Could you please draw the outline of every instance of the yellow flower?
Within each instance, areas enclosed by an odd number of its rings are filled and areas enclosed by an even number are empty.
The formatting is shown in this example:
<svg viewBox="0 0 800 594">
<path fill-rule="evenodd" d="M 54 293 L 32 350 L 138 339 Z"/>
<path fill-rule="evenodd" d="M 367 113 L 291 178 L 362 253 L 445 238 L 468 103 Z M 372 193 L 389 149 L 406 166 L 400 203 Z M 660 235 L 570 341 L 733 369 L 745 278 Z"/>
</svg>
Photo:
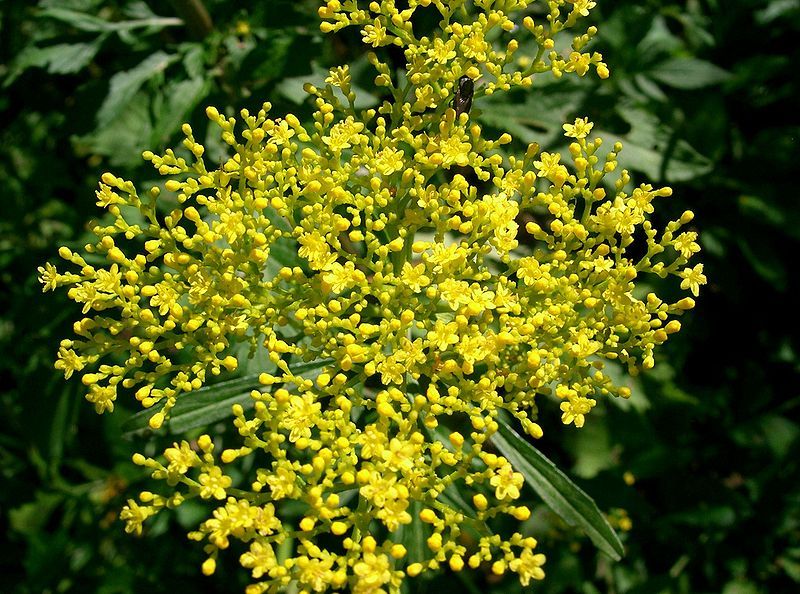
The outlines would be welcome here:
<svg viewBox="0 0 800 594">
<path fill-rule="evenodd" d="M 349 88 L 351 78 L 349 66 L 345 65 L 332 68 L 330 71 L 329 75 L 325 80 L 326 83 L 345 89 Z"/>
<path fill-rule="evenodd" d="M 528 586 L 531 579 L 540 580 L 544 579 L 544 572 L 540 567 L 545 563 L 546 559 L 545 555 L 541 554 L 534 554 L 531 550 L 526 548 L 517 559 L 512 560 L 509 564 L 509 568 L 519 575 L 522 586 Z"/>
<path fill-rule="evenodd" d="M 591 131 L 594 125 L 593 123 L 589 122 L 587 118 L 577 118 L 573 124 L 564 124 L 563 128 L 565 131 L 565 136 L 579 139 L 583 139 L 587 137 Z"/>
<path fill-rule="evenodd" d="M 352 116 L 348 116 L 345 120 L 337 123 L 330 129 L 328 135 L 323 137 L 322 140 L 332 151 L 336 153 L 340 152 L 344 149 L 351 148 L 353 144 L 357 143 L 360 137 L 360 133 L 363 129 L 365 125 L 361 122 L 357 122 Z"/>
<path fill-rule="evenodd" d="M 286 429 L 290 431 L 289 440 L 295 442 L 302 437 L 309 437 L 319 415 L 321 404 L 316 402 L 312 393 L 308 392 L 301 395 L 295 395 L 291 396 L 290 403 L 285 416 L 281 423 Z"/>
<path fill-rule="evenodd" d="M 121 511 L 128 532 L 138 533 L 153 514 L 198 498 L 211 508 L 189 537 L 204 546 L 203 574 L 212 574 L 224 549 L 241 547 L 240 564 L 256 579 L 247 592 L 352 590 L 356 594 L 397 594 L 405 578 L 448 565 L 453 572 L 488 564 L 495 573 L 516 572 L 523 586 L 544 576 L 536 541 L 505 530 L 508 522 L 528 519 L 531 509 L 519 504 L 524 477 L 490 445 L 504 414 L 536 438 L 547 428 L 538 415 L 554 385 L 564 423 L 581 427 L 599 398 L 630 395 L 603 366 L 610 359 L 630 368 L 652 368 L 655 348 L 681 328 L 676 318 L 695 305 L 689 297 L 672 302 L 641 290 L 651 276 L 670 277 L 695 296 L 705 280 L 702 264 L 688 264 L 699 248 L 688 211 L 658 230 L 650 220 L 657 198 L 671 195 L 670 188 L 632 187 L 629 173 L 618 169 L 619 142 L 605 150 L 586 117 L 563 126 L 572 141 L 567 152 L 516 152 L 511 136 L 484 131 L 476 116 L 486 95 L 528 87 L 541 72 L 609 75 L 600 53 L 581 53 L 597 32 L 580 21 L 595 4 L 586 0 L 543 0 L 537 9 L 522 1 L 466 3 L 456 11 L 444 2 L 377 3 L 331 0 L 319 6 L 323 32 L 357 26 L 367 45 L 397 47 L 406 70 L 368 53 L 384 103 L 358 111 L 348 66 L 332 68 L 322 89 L 307 84 L 313 111 L 304 122 L 292 114 L 271 115 L 270 103 L 231 119 L 211 106 L 205 112 L 232 155 L 215 164 L 185 124 L 182 153 L 143 154 L 166 181 L 145 198 L 132 182 L 104 173 L 96 197 L 111 222 L 92 226 L 96 240 L 80 254 L 63 247 L 58 253 L 73 272 L 60 273 L 49 263 L 38 269 L 44 291 L 63 287 L 84 313 L 73 326 L 75 337 L 61 342 L 55 366 L 67 376 L 78 375 L 98 413 L 110 410 L 129 393 L 146 408 L 156 407 L 149 426 L 155 431 L 168 422 L 172 410 L 212 380 L 236 370 L 245 352 L 262 368 L 248 402 L 233 397 L 231 430 L 175 443 L 157 457 L 133 456 L 162 486 L 163 495 L 144 491 Z M 426 544 L 413 561 L 401 539 L 414 513 L 425 524 Z M 456 116 L 453 97 L 465 92 L 464 76 L 474 82 L 474 107 Z M 422 8 L 441 13 L 422 36 L 418 30 Z M 569 55 L 559 54 L 564 30 L 576 27 Z M 467 543 L 462 529 L 468 515 L 475 537 Z M 473 509 L 453 507 L 454 489 Z M 520 56 L 526 47 L 540 48 L 539 54 Z"/>
<path fill-rule="evenodd" d="M 246 568 L 252 570 L 252 577 L 258 579 L 267 574 L 277 566 L 277 558 L 271 545 L 255 540 L 250 543 L 249 551 L 241 555 L 240 560 L 241 565 Z"/>
<path fill-rule="evenodd" d="M 139 506 L 135 500 L 129 499 L 127 503 L 123 508 L 120 514 L 120 519 L 126 522 L 125 531 L 128 533 L 134 533 L 141 536 L 144 521 L 150 517 L 156 512 L 149 506 Z"/>
<path fill-rule="evenodd" d="M 402 169 L 404 162 L 404 156 L 403 152 L 392 147 L 387 147 L 375 155 L 374 165 L 376 170 L 383 175 L 388 176 Z"/>
<path fill-rule="evenodd" d="M 585 17 L 589 15 L 589 11 L 595 7 L 596 3 L 590 0 L 569 0 L 574 4 L 573 11 Z"/>
<path fill-rule="evenodd" d="M 169 462 L 169 471 L 178 474 L 185 474 L 189 469 L 200 465 L 201 461 L 197 453 L 193 450 L 188 442 L 182 441 L 179 446 L 176 442 L 172 448 L 165 449 L 165 456 Z"/>
<path fill-rule="evenodd" d="M 222 474 L 221 468 L 214 466 L 199 475 L 199 482 L 201 486 L 199 490 L 199 495 L 204 499 L 214 498 L 220 500 L 225 498 L 227 494 L 226 489 L 230 486 L 232 482 L 231 478 Z"/>
<path fill-rule="evenodd" d="M 84 368 L 85 364 L 84 360 L 72 349 L 62 345 L 59 349 L 58 354 L 58 359 L 54 365 L 56 369 L 64 371 L 65 379 L 69 379 L 75 371 L 80 371 Z"/>
<path fill-rule="evenodd" d="M 268 474 L 265 480 L 270 489 L 273 499 L 278 500 L 293 496 L 296 489 L 296 474 L 292 469 L 285 466 L 277 466 L 273 474 Z"/>
<path fill-rule="evenodd" d="M 689 289 L 696 298 L 699 294 L 699 287 L 706 284 L 707 280 L 705 275 L 703 273 L 703 264 L 698 264 L 691 268 L 687 268 L 680 272 L 682 280 L 680 285 L 682 289 Z"/>
<path fill-rule="evenodd" d="M 295 131 L 289 127 L 289 125 L 284 119 L 271 128 L 268 133 L 270 137 L 269 143 L 277 146 L 281 146 L 289 143 L 290 139 L 295 135 Z"/>
<path fill-rule="evenodd" d="M 447 351 L 450 345 L 458 343 L 459 339 L 457 331 L 457 324 L 453 322 L 447 323 L 437 321 L 432 329 L 427 332 L 426 339 L 430 345 L 440 351 Z"/>
<path fill-rule="evenodd" d="M 303 583 L 310 587 L 314 592 L 322 592 L 328 589 L 333 575 L 332 569 L 336 557 L 326 552 L 321 555 L 321 558 L 311 558 L 303 556 L 296 559 L 295 563 L 299 569 L 299 576 Z"/>
<path fill-rule="evenodd" d="M 49 290 L 53 291 L 59 286 L 59 275 L 55 266 L 50 263 L 46 263 L 44 267 L 38 267 L 39 278 L 39 282 L 43 284 L 43 293 Z"/>
<path fill-rule="evenodd" d="M 523 476 L 519 472 L 515 472 L 510 464 L 506 463 L 501 466 L 500 469 L 493 474 L 490 480 L 490 485 L 495 488 L 495 497 L 499 500 L 514 500 L 520 498 L 520 489 L 523 483 Z"/>
<path fill-rule="evenodd" d="M 700 246 L 696 243 L 697 237 L 697 232 L 684 232 L 676 237 L 673 244 L 675 248 L 684 258 L 688 259 L 700 251 Z"/>
<path fill-rule="evenodd" d="M 357 562 L 353 568 L 357 580 L 353 586 L 353 594 L 384 594 L 383 586 L 391 580 L 390 564 L 388 556 L 383 554 L 379 555 L 372 553 L 365 553 L 361 561 Z"/>
<path fill-rule="evenodd" d="M 327 271 L 323 275 L 324 282 L 330 285 L 332 291 L 336 293 L 341 293 L 361 283 L 363 283 L 366 277 L 360 270 L 356 270 L 353 262 L 346 262 L 344 266 L 335 262 L 329 266 Z"/>
<path fill-rule="evenodd" d="M 117 395 L 115 386 L 107 386 L 91 385 L 89 391 L 85 398 L 94 405 L 97 413 L 109 412 L 114 410 L 114 403 Z"/>
<path fill-rule="evenodd" d="M 562 422 L 566 425 L 574 423 L 577 428 L 583 427 L 585 420 L 585 416 L 596 404 L 596 400 L 583 397 L 574 397 L 568 401 L 562 402 L 560 406 L 562 413 Z"/>
<path fill-rule="evenodd" d="M 432 45 L 428 50 L 428 54 L 432 61 L 444 64 L 456 56 L 455 45 L 455 41 L 452 39 L 445 41 L 440 38 L 435 38 Z"/>
<path fill-rule="evenodd" d="M 336 256 L 330 253 L 330 248 L 328 244 L 321 235 L 316 231 L 304 234 L 299 237 L 298 242 L 300 245 L 298 252 L 300 256 L 306 258 L 313 269 L 318 270 L 326 270 L 332 267 L 336 260 Z"/>
<path fill-rule="evenodd" d="M 421 264 L 414 266 L 407 261 L 403 266 L 401 278 L 403 284 L 416 293 L 420 292 L 425 287 L 429 285 L 431 281 L 429 277 L 425 275 L 425 266 Z"/>
<path fill-rule="evenodd" d="M 540 156 L 539 160 L 534 161 L 534 165 L 539 172 L 540 177 L 547 178 L 551 178 L 559 172 L 561 155 L 542 152 Z"/>
</svg>

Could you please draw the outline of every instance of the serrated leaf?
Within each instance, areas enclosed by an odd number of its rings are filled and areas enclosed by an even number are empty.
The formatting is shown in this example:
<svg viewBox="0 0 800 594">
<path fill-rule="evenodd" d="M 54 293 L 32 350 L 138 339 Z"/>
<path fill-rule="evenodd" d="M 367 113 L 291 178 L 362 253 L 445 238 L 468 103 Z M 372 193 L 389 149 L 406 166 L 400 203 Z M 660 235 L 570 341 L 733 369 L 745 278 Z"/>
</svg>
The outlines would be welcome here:
<svg viewBox="0 0 800 594">
<path fill-rule="evenodd" d="M 79 30 L 89 32 L 95 32 L 110 31 L 114 24 L 101 18 L 87 13 L 67 8 L 53 7 L 47 7 L 38 12 L 40 17 L 51 18 L 65 23 Z"/>
<path fill-rule="evenodd" d="M 658 14 L 652 21 L 650 28 L 647 33 L 638 44 L 635 50 L 638 62 L 642 64 L 650 63 L 659 56 L 668 53 L 676 52 L 682 49 L 682 41 L 671 32 L 664 16 Z M 625 33 L 619 36 L 618 40 L 623 42 L 628 37 Z"/>
<path fill-rule="evenodd" d="M 28 46 L 17 55 L 10 67 L 9 72 L 3 84 L 4 87 L 9 85 L 28 69 L 37 67 L 44 68 L 51 74 L 68 74 L 80 71 L 93 59 L 105 38 L 102 36 L 93 42 L 87 43 L 58 44 L 41 48 L 33 46 Z"/>
<path fill-rule="evenodd" d="M 191 78 L 168 84 L 164 90 L 163 95 L 164 99 L 156 115 L 154 130 L 159 137 L 154 139 L 154 144 L 165 144 L 188 118 L 191 112 L 209 92 L 210 84 L 205 78 Z"/>
<path fill-rule="evenodd" d="M 203 78 L 205 75 L 205 63 L 204 46 L 200 43 L 191 42 L 180 45 L 180 51 L 183 56 L 183 65 L 190 78 Z"/>
<path fill-rule="evenodd" d="M 258 42 L 252 51 L 244 57 L 240 66 L 241 70 L 249 80 L 257 81 L 261 84 L 279 78 L 284 71 L 287 62 L 291 57 L 290 49 L 295 37 L 292 31 L 282 30 L 276 30 L 271 32 Z"/>
<path fill-rule="evenodd" d="M 693 90 L 715 85 L 724 82 L 730 78 L 730 74 L 726 71 L 710 62 L 694 58 L 673 58 L 659 64 L 650 70 L 649 75 L 655 79 L 674 88 L 685 90 Z"/>
<path fill-rule="evenodd" d="M 195 428 L 202 427 L 232 416 L 231 406 L 239 403 L 246 411 L 254 406 L 254 402 L 250 395 L 253 389 L 259 388 L 258 373 L 204 387 L 179 399 L 171 412 L 166 425 L 170 432 L 178 434 Z M 123 426 L 123 435 L 128 436 L 147 429 L 150 418 L 162 408 L 158 407 L 134 414 Z M 300 375 L 311 373 L 308 378 L 313 380 L 313 373 L 330 363 L 333 359 L 321 359 L 308 363 L 300 363 L 289 366 L 293 374 Z"/>
<path fill-rule="evenodd" d="M 523 475 L 526 481 L 550 508 L 569 524 L 581 528 L 599 549 L 615 560 L 620 560 L 625 553 L 619 538 L 598 509 L 594 501 L 547 458 L 523 438 L 501 418 L 498 432 L 493 435 L 492 442 L 509 461 L 515 469 Z"/>
<path fill-rule="evenodd" d="M 132 166 L 141 163 L 141 152 L 149 147 L 149 139 L 152 133 L 152 124 L 150 116 L 150 101 L 148 96 L 143 93 L 138 93 L 120 115 L 108 125 L 97 129 L 91 134 L 73 139 L 78 148 L 84 151 L 108 157 L 112 166 Z"/>
<path fill-rule="evenodd" d="M 101 128 L 107 125 L 125 109 L 145 82 L 164 71 L 171 64 L 179 59 L 178 55 L 158 51 L 148 57 L 135 67 L 127 71 L 117 73 L 110 80 L 109 92 L 99 110 L 97 116 L 97 127 Z"/>
<path fill-rule="evenodd" d="M 535 98 L 528 96 L 523 104 L 502 102 L 498 99 L 490 98 L 482 98 L 476 102 L 476 119 L 497 129 L 509 132 L 515 139 L 524 143 L 538 142 L 544 146 L 559 141 L 563 132 L 561 125 L 577 110 L 578 93 L 558 90 Z"/>
<path fill-rule="evenodd" d="M 711 161 L 699 153 L 686 141 L 676 136 L 675 131 L 664 126 L 657 116 L 626 101 L 622 101 L 617 109 L 617 113 L 632 127 L 629 133 L 621 137 L 604 130 L 597 130 L 596 134 L 609 145 L 619 141 L 624 145 L 619 157 L 620 168 L 639 171 L 654 181 L 679 182 L 694 179 L 710 171 L 713 166 Z"/>
<path fill-rule="evenodd" d="M 155 16 L 144 18 L 112 22 L 90 14 L 66 8 L 54 7 L 49 7 L 39 11 L 39 16 L 51 18 L 66 23 L 79 30 L 89 32 L 117 32 L 128 31 L 138 28 L 148 28 L 159 30 L 166 27 L 183 25 L 183 20 L 173 17 L 161 17 Z"/>
</svg>

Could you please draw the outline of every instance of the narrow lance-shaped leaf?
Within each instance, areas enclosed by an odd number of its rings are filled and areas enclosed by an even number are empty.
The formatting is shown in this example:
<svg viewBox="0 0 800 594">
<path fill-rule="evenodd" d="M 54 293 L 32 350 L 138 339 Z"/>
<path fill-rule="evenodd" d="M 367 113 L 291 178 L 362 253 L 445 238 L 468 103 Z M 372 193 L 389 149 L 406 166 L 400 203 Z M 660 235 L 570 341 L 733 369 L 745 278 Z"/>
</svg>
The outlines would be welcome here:
<svg viewBox="0 0 800 594">
<path fill-rule="evenodd" d="M 400 526 L 394 536 L 395 540 L 403 544 L 407 550 L 407 558 L 410 563 L 420 562 L 424 561 L 428 550 L 426 542 L 429 532 L 425 525 L 419 518 L 419 514 L 423 507 L 421 503 L 417 501 L 411 501 L 407 510 L 412 519 L 411 523 Z"/>
<path fill-rule="evenodd" d="M 524 477 L 526 481 L 550 508 L 569 524 L 581 528 L 590 538 L 597 547 L 615 560 L 619 560 L 624 554 L 624 549 L 618 537 L 599 510 L 594 501 L 547 458 L 523 438 L 503 420 L 499 419 L 499 431 L 492 436 L 492 441 L 497 448 Z"/>
<path fill-rule="evenodd" d="M 253 389 L 257 389 L 260 385 L 258 380 L 259 374 L 252 374 L 246 376 L 205 387 L 179 398 L 170 414 L 167 427 L 171 433 L 183 433 L 191 429 L 202 427 L 232 416 L 232 405 L 239 404 L 246 410 L 254 407 L 254 401 L 250 395 Z M 134 414 L 124 425 L 125 435 L 131 435 L 147 429 L 150 418 L 159 411 L 161 407 L 156 407 Z M 289 365 L 292 373 L 309 377 L 331 362 L 331 359 L 321 359 L 312 362 Z"/>
</svg>

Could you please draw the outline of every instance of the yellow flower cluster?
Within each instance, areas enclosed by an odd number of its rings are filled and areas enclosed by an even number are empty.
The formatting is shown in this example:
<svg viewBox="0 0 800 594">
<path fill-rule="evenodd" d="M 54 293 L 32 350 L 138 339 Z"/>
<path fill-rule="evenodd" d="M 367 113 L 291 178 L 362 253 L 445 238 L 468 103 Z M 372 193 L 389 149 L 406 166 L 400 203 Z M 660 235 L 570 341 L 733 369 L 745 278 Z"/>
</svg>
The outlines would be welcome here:
<svg viewBox="0 0 800 594">
<path fill-rule="evenodd" d="M 235 344 L 266 347 L 273 367 L 261 374 L 250 407 L 233 406 L 238 441 L 207 436 L 177 443 L 159 458 L 133 457 L 171 487 L 169 496 L 143 492 L 121 512 L 129 532 L 140 532 L 145 519 L 196 497 L 216 506 L 189 538 L 205 543 L 204 573 L 214 573 L 218 552 L 240 543 L 240 562 L 254 577 L 247 594 L 278 591 L 292 584 L 302 593 L 349 587 L 355 594 L 397 593 L 404 578 L 441 568 L 488 567 L 497 575 L 513 571 L 525 585 L 544 576 L 534 538 L 494 532 L 498 516 L 527 520 L 530 509 L 519 502 L 524 477 L 488 446 L 504 410 L 533 437 L 541 436 L 536 407 L 559 400 L 564 424 L 583 425 L 598 396 L 629 396 L 604 373 L 605 361 L 620 361 L 633 371 L 654 366 L 654 348 L 681 327 L 675 317 L 694 306 L 690 296 L 669 304 L 651 292 L 641 299 L 634 285 L 644 274 L 675 275 L 693 295 L 705 281 L 701 265 L 686 266 L 698 249 L 694 232 L 680 230 L 693 218 L 689 211 L 659 232 L 648 220 L 655 199 L 671 193 L 645 184 L 631 190 L 626 170 L 616 175 L 618 144 L 606 153 L 584 118 L 563 126 L 572 143 L 567 158 L 530 146 L 523 157 L 503 157 L 498 149 L 512 141 L 508 133 L 491 140 L 465 110 L 451 107 L 463 76 L 475 82 L 475 97 L 530 83 L 536 72 L 609 74 L 599 55 L 580 53 L 596 29 L 575 38 L 568 58 L 554 52 L 553 36 L 586 15 L 594 2 L 549 0 L 544 24 L 518 14 L 530 3 L 514 0 L 461 2 L 412 1 L 401 12 L 392 2 L 329 1 L 320 11 L 323 32 L 357 24 L 367 44 L 402 46 L 408 63 L 405 78 L 393 82 L 389 66 L 371 54 L 379 84 L 393 96 L 376 109 L 356 111 L 348 67 L 332 68 L 324 88 L 307 87 L 317 103 L 312 122 L 304 126 L 294 115 L 271 119 L 268 103 L 255 115 L 243 110 L 239 120 L 206 110 L 233 155 L 211 171 L 188 124 L 183 155 L 145 153 L 179 204 L 166 214 L 157 206 L 159 187 L 140 196 L 133 184 L 106 172 L 96 196 L 114 223 L 92 229 L 99 239 L 82 255 L 62 247 L 60 254 L 76 271 L 61 274 L 51 264 L 39 270 L 46 290 L 65 285 L 86 316 L 74 324 L 76 338 L 62 341 L 56 365 L 68 377 L 78 372 L 98 413 L 113 409 L 118 394 L 131 393 L 146 407 L 159 406 L 149 425 L 160 428 L 179 398 L 188 398 L 212 376 L 236 369 Z M 415 10 L 439 10 L 440 28 L 421 38 L 414 36 Z M 519 71 L 517 31 L 530 34 L 539 52 Z M 291 364 L 317 362 L 316 373 L 294 373 Z"/>
</svg>

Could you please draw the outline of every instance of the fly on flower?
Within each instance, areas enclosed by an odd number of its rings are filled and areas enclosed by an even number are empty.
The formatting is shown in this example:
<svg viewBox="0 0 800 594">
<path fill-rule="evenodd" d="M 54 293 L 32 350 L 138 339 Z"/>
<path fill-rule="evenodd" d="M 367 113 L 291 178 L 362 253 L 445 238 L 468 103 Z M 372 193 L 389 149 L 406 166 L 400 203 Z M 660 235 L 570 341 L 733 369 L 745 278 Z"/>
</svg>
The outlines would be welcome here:
<svg viewBox="0 0 800 594">
<path fill-rule="evenodd" d="M 469 113 L 472 105 L 474 90 L 474 82 L 469 76 L 463 76 L 459 79 L 453 102 L 453 106 L 458 117 L 463 113 Z"/>
</svg>

